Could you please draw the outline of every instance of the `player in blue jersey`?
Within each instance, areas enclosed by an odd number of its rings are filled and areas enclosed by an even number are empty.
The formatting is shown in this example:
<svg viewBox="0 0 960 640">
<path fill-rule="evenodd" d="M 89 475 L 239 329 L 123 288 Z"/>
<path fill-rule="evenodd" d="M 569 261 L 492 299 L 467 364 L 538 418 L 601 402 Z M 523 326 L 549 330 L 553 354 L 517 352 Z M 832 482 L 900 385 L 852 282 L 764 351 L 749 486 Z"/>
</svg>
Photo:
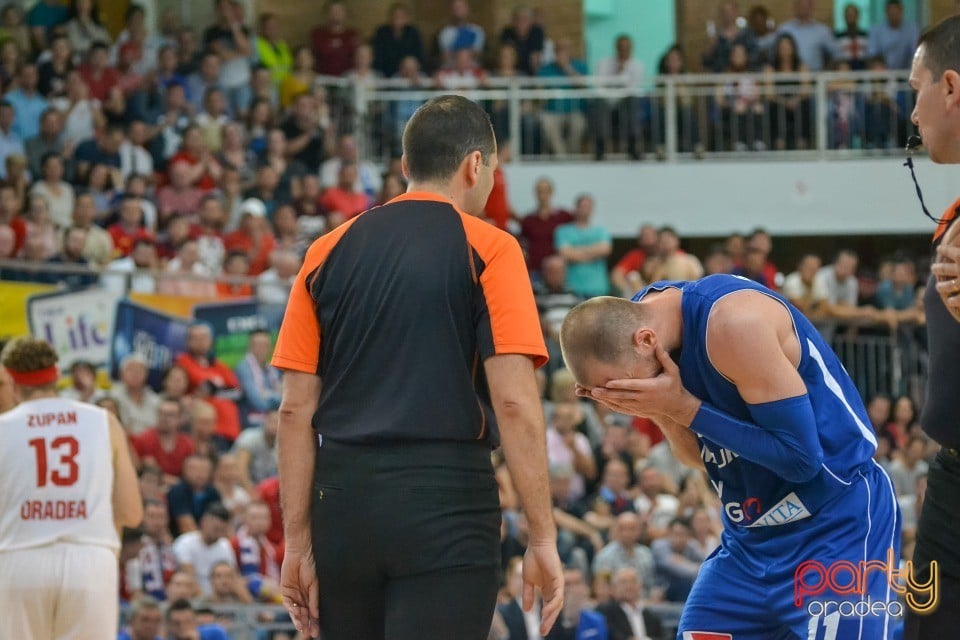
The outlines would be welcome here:
<svg viewBox="0 0 960 640">
<path fill-rule="evenodd" d="M 721 545 L 704 563 L 682 614 L 678 640 L 883 640 L 890 638 L 904 608 L 897 602 L 900 519 L 892 482 L 872 459 L 877 443 L 862 401 L 840 362 L 809 321 L 782 297 L 750 280 L 719 274 L 694 282 L 658 282 L 639 292 L 632 301 L 608 297 L 594 298 L 573 309 L 564 320 L 560 338 L 565 360 L 581 386 L 578 392 L 623 413 L 648 417 L 659 425 L 680 462 L 707 472 L 723 503 L 724 530 Z"/>
</svg>

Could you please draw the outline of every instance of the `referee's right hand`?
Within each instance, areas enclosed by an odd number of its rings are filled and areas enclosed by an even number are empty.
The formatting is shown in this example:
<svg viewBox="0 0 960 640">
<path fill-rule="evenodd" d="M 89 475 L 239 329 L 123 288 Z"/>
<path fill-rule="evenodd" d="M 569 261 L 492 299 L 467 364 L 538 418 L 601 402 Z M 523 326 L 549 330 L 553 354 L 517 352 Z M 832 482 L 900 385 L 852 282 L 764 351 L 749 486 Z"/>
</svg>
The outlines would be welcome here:
<svg viewBox="0 0 960 640">
<path fill-rule="evenodd" d="M 564 587 L 563 568 L 558 553 L 556 540 L 554 540 L 547 543 L 531 543 L 528 547 L 523 560 L 522 567 L 523 578 L 522 607 L 524 611 L 530 611 L 534 603 L 535 589 L 539 587 L 543 600 L 541 610 L 541 635 L 546 637 L 563 608 L 564 600 Z"/>
</svg>

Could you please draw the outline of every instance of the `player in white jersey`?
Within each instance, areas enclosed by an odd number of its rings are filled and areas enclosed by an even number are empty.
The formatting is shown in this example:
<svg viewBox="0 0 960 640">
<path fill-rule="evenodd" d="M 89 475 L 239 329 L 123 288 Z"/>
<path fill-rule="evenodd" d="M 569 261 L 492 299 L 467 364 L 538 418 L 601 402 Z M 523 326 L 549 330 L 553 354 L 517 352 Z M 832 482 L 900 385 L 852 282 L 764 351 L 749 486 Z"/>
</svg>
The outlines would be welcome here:
<svg viewBox="0 0 960 640">
<path fill-rule="evenodd" d="M 13 383 L 16 406 L 0 414 L 0 640 L 91 640 L 117 637 L 119 528 L 137 526 L 143 516 L 138 484 L 122 428 L 116 418 L 99 407 L 58 398 L 55 387 L 58 376 L 56 353 L 48 343 L 24 337 L 3 350 L 2 364 Z"/>
</svg>

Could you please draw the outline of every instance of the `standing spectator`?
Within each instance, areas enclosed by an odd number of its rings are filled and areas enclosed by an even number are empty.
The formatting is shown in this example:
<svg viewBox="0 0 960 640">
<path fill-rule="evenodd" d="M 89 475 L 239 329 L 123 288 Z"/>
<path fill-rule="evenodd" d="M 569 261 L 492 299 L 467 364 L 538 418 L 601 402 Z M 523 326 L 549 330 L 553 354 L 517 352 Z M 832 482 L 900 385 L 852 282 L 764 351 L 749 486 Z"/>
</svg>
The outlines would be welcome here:
<svg viewBox="0 0 960 640">
<path fill-rule="evenodd" d="M 339 175 L 342 165 L 346 163 L 353 163 L 357 171 L 357 177 L 352 191 L 362 193 L 371 199 L 376 197 L 382 188 L 382 175 L 370 161 L 361 159 L 355 136 L 351 134 L 344 134 L 339 137 L 337 148 L 337 154 L 324 162 L 320 172 L 320 183 L 323 188 L 334 186 L 339 182 Z"/>
<path fill-rule="evenodd" d="M 816 254 L 805 254 L 797 264 L 797 269 L 786 277 L 781 292 L 788 301 L 799 309 L 803 314 L 812 319 L 817 318 L 822 311 L 822 305 L 827 302 L 829 295 L 823 279 L 817 277 L 822 261 Z"/>
<path fill-rule="evenodd" d="M 18 112 L 12 103 L 5 99 L 0 102 L 0 179 L 7 179 L 6 163 L 8 157 L 25 154 L 23 140 L 19 134 L 14 130 L 14 126 Z"/>
<path fill-rule="evenodd" d="M 327 20 L 325 24 L 317 27 L 311 32 L 310 39 L 315 61 L 315 71 L 321 75 L 342 76 L 352 67 L 355 51 L 361 42 L 357 31 L 347 25 L 347 10 L 346 3 L 340 0 L 332 0 L 327 5 Z"/>
<path fill-rule="evenodd" d="M 860 28 L 860 9 L 856 4 L 848 3 L 844 8 L 844 18 L 845 30 L 836 32 L 837 46 L 839 53 L 838 61 L 847 63 L 852 71 L 865 70 L 868 54 L 868 42 L 867 33 Z"/>
<path fill-rule="evenodd" d="M 873 25 L 870 30 L 868 47 L 868 57 L 883 57 L 887 69 L 896 70 L 910 69 L 919 35 L 919 31 L 916 25 L 904 22 L 902 1 L 898 0 L 886 0 L 886 22 L 881 22 Z"/>
<path fill-rule="evenodd" d="M 183 408 L 179 400 L 165 399 L 158 405 L 156 426 L 145 431 L 132 439 L 132 445 L 142 465 L 157 467 L 164 473 L 164 484 L 172 484 L 177 482 L 183 470 L 185 460 L 193 453 L 194 449 L 190 437 L 180 431 L 183 421 Z"/>
<path fill-rule="evenodd" d="M 269 332 L 265 330 L 258 330 L 250 333 L 247 353 L 243 360 L 236 366 L 236 375 L 248 407 L 247 423 L 262 423 L 264 413 L 279 408 L 281 393 L 281 379 L 279 371 L 268 363 L 272 350 L 272 340 Z"/>
<path fill-rule="evenodd" d="M 578 568 L 568 567 L 563 570 L 564 584 L 564 605 L 563 610 L 556 623 L 546 636 L 546 640 L 608 640 L 610 636 L 605 619 L 602 615 L 588 608 L 590 591 L 582 570 Z"/>
<path fill-rule="evenodd" d="M 670 522 L 668 536 L 652 541 L 651 548 L 658 573 L 667 583 L 665 598 L 670 602 L 685 602 L 703 561 L 693 544 L 691 527 L 688 522 L 682 519 L 676 519 Z"/>
<path fill-rule="evenodd" d="M 25 141 L 25 154 L 27 158 L 30 172 L 34 177 L 42 175 L 43 159 L 50 153 L 68 157 L 73 153 L 65 147 L 63 133 L 63 118 L 61 113 L 53 108 L 49 108 L 43 114 L 40 121 L 40 131 L 38 135 Z M 2 135 L 2 112 L 0 112 L 0 135 Z M 5 164 L 2 154 L 0 152 L 0 164 Z"/>
<path fill-rule="evenodd" d="M 424 55 L 422 39 L 418 27 L 410 23 L 410 15 L 408 7 L 400 2 L 390 5 L 388 22 L 378 27 L 372 40 L 374 59 L 373 67 L 381 73 L 386 78 L 394 77 L 399 70 L 401 62 L 404 58 L 410 56 L 418 60 L 422 67 L 424 60 Z"/>
<path fill-rule="evenodd" d="M 225 92 L 231 114 L 238 119 L 249 109 L 251 94 L 250 84 L 251 74 L 250 60 L 254 52 L 250 32 L 244 24 L 243 5 L 242 0 L 216 0 L 217 23 L 206 30 L 203 37 L 204 45 L 207 50 L 217 55 L 220 59 L 219 85 Z"/>
<path fill-rule="evenodd" d="M 546 103 L 540 115 L 542 133 L 552 153 L 562 157 L 571 152 L 580 153 L 583 137 L 587 124 L 583 109 L 583 100 L 576 98 L 550 98 Z M 582 83 L 589 72 L 584 61 L 573 58 L 573 43 L 564 37 L 556 42 L 554 61 L 541 67 L 538 73 L 538 77 L 555 78 L 570 78 L 574 86 Z"/>
<path fill-rule="evenodd" d="M 90 97 L 101 102 L 106 101 L 110 92 L 118 83 L 120 79 L 120 73 L 109 64 L 109 55 L 108 46 L 102 42 L 97 42 L 92 45 L 87 55 L 87 62 L 80 65 L 79 70 L 81 77 L 88 88 Z"/>
<path fill-rule="evenodd" d="M 39 195 L 46 199 L 49 206 L 51 219 L 56 226 L 62 229 L 70 226 L 75 203 L 75 196 L 73 187 L 63 179 L 64 175 L 63 159 L 57 153 L 48 153 L 42 160 L 42 179 L 35 182 L 30 192 L 30 196 Z"/>
<path fill-rule="evenodd" d="M 291 51 L 286 41 L 281 37 L 279 20 L 275 14 L 269 13 L 263 13 L 260 18 L 260 33 L 256 40 L 256 51 L 260 64 L 269 70 L 275 87 L 278 88 L 291 71 L 293 62 Z"/>
<path fill-rule="evenodd" d="M 659 241 L 657 230 L 652 224 L 644 223 L 639 229 L 637 237 L 637 246 L 628 251 L 617 263 L 610 272 L 610 279 L 616 290 L 626 297 L 632 297 L 646 282 L 643 276 L 645 263 L 648 257 L 656 256 Z"/>
<path fill-rule="evenodd" d="M 66 35 L 58 35 L 53 38 L 50 48 L 50 58 L 38 66 L 38 92 L 49 101 L 66 98 L 66 77 L 73 68 L 72 55 L 70 43 Z"/>
<path fill-rule="evenodd" d="M 31 138 L 39 134 L 41 117 L 48 107 L 47 101 L 38 91 L 38 74 L 37 67 L 33 64 L 24 64 L 20 69 L 18 76 L 17 88 L 7 93 L 5 97 L 5 102 L 12 106 L 16 116 L 11 129 L 21 141 Z M 37 4 L 44 4 L 44 0 Z"/>
<path fill-rule="evenodd" d="M 512 23 L 504 28 L 500 35 L 500 45 L 510 45 L 516 50 L 516 69 L 524 74 L 529 76 L 536 75 L 540 67 L 544 46 L 545 36 L 542 26 L 534 21 L 533 11 L 529 7 L 521 6 L 514 9 Z"/>
<path fill-rule="evenodd" d="M 592 569 L 594 574 L 606 572 L 612 575 L 625 568 L 633 569 L 644 585 L 650 588 L 654 585 L 655 571 L 654 558 L 650 548 L 640 543 L 644 530 L 643 519 L 635 513 L 628 511 L 617 515 L 610 530 L 610 542 L 595 556 Z"/>
<path fill-rule="evenodd" d="M 794 0 L 794 19 L 784 23 L 778 31 L 778 38 L 787 35 L 791 36 L 795 42 L 799 57 L 803 65 L 811 71 L 821 71 L 827 68 L 827 63 L 840 58 L 840 52 L 834 34 L 828 26 L 814 19 L 814 0 Z"/>
<path fill-rule="evenodd" d="M 768 110 L 767 119 L 770 124 L 770 136 L 777 150 L 790 149 L 803 149 L 808 146 L 812 136 L 812 117 L 813 107 L 808 76 L 809 69 L 800 55 L 797 42 L 789 33 L 783 33 L 778 37 L 772 57 L 772 64 L 766 67 Z M 800 74 L 800 80 L 793 79 L 782 81 L 776 79 L 776 74 Z"/>
<path fill-rule="evenodd" d="M 773 46 L 776 35 L 774 28 L 774 22 L 767 8 L 762 5 L 755 5 L 749 10 L 747 18 L 747 29 L 756 39 L 758 47 L 758 63 L 761 67 L 766 63 L 768 55 Z"/>
<path fill-rule="evenodd" d="M 192 29 L 188 27 L 184 27 L 179 32 L 177 36 L 177 43 L 178 59 L 177 74 L 185 77 L 193 75 L 199 70 L 204 53 L 200 48 L 195 34 Z"/>
<path fill-rule="evenodd" d="M 92 197 L 84 192 L 76 196 L 72 220 L 72 225 L 77 228 L 83 229 L 87 232 L 83 255 L 95 265 L 101 267 L 107 264 L 113 257 L 114 246 L 112 237 L 109 232 L 94 223 L 96 212 L 96 207 Z"/>
<path fill-rule="evenodd" d="M 605 617 L 610 633 L 609 640 L 659 640 L 664 638 L 663 624 L 659 615 L 647 607 L 643 595 L 645 586 L 638 572 L 634 568 L 625 567 L 613 573 L 612 582 L 612 600 L 598 606 L 597 611 Z"/>
<path fill-rule="evenodd" d="M 69 9 L 65 4 L 51 0 L 39 0 L 30 10 L 27 14 L 27 24 L 30 29 L 35 51 L 42 51 L 46 49 L 49 38 L 55 28 L 67 22 L 69 15 Z"/>
<path fill-rule="evenodd" d="M 227 562 L 231 567 L 236 567 L 236 558 L 228 539 L 230 516 L 229 512 L 221 502 L 214 501 L 204 501 L 204 506 L 201 511 L 202 515 L 198 516 L 199 528 L 188 530 L 177 537 L 173 545 L 180 570 L 185 571 L 195 577 L 204 596 L 211 595 L 210 573 L 213 566 L 219 562 Z M 200 461 L 200 457 L 190 459 Z M 210 491 L 214 491 L 212 487 L 208 487 Z"/>
<path fill-rule="evenodd" d="M 594 132 L 596 159 L 604 158 L 608 138 L 626 142 L 626 152 L 631 159 L 640 159 L 640 149 L 639 140 L 641 136 L 640 109 L 640 102 L 636 94 L 622 98 L 592 100 L 591 108 Z M 633 57 L 633 42 L 629 36 L 622 34 L 615 39 L 615 56 L 602 59 L 598 62 L 595 73 L 605 85 L 611 85 L 638 92 L 642 87 L 644 70 L 641 62 Z"/>
<path fill-rule="evenodd" d="M 721 73 L 726 71 L 730 65 L 730 54 L 734 46 L 739 44 L 743 46 L 747 55 L 748 69 L 755 70 L 759 69 L 760 51 L 756 35 L 747 28 L 742 28 L 738 25 L 739 13 L 737 3 L 732 0 L 722 0 L 718 6 L 716 23 L 708 23 L 708 44 L 702 55 L 702 64 L 705 69 L 714 73 Z"/>
<path fill-rule="evenodd" d="M 469 21 L 470 13 L 470 7 L 467 0 L 450 0 L 450 11 L 451 15 L 449 23 L 440 30 L 437 41 L 443 67 L 452 65 L 455 52 L 466 48 L 472 52 L 474 61 L 480 60 L 483 52 L 485 43 L 485 33 L 482 27 Z"/>
<path fill-rule="evenodd" d="M 196 531 L 209 506 L 214 505 L 223 507 L 219 493 L 212 483 L 213 477 L 213 463 L 210 457 L 193 452 L 183 460 L 182 480 L 170 488 L 167 501 L 169 509 L 171 531 L 175 537 L 191 531 Z M 198 575 L 198 581 L 203 579 Z"/>
<path fill-rule="evenodd" d="M 241 484 L 245 487 L 254 487 L 269 478 L 277 475 L 277 430 L 279 422 L 278 410 L 266 410 L 261 426 L 244 429 L 235 442 L 232 450 L 237 460 Z"/>
<path fill-rule="evenodd" d="M 578 196 L 575 205 L 572 223 L 559 226 L 556 231 L 554 241 L 557 251 L 568 263 L 567 272 L 568 287 L 573 293 L 585 297 L 606 295 L 610 288 L 607 276 L 606 259 L 612 251 L 611 236 L 605 228 L 591 224 L 595 203 L 592 196 L 585 194 Z"/>
<path fill-rule="evenodd" d="M 279 91 L 279 102 L 281 107 L 285 109 L 291 106 L 297 98 L 301 95 L 310 93 L 316 81 L 315 58 L 309 47 L 301 46 L 294 50 L 293 63 L 291 73 L 286 76 L 280 84 Z"/>
<path fill-rule="evenodd" d="M 135 352 L 123 358 L 119 367 L 119 381 L 113 385 L 110 395 L 117 405 L 122 424 L 129 435 L 136 436 L 144 432 L 157 422 L 160 403 L 160 398 L 147 383 L 149 370 L 146 358 Z"/>
<path fill-rule="evenodd" d="M 71 48 L 78 55 L 85 56 L 95 42 L 110 42 L 110 35 L 100 22 L 100 10 L 96 0 L 71 0 L 70 18 L 67 24 L 67 34 Z"/>
<path fill-rule="evenodd" d="M 548 177 L 540 177 L 535 184 L 535 195 L 537 202 L 537 208 L 522 219 L 520 237 L 526 252 L 528 269 L 534 274 L 538 274 L 541 269 L 541 264 L 546 257 L 556 253 L 554 242 L 555 234 L 557 227 L 574 221 L 573 217 L 567 210 L 553 206 L 554 185 Z"/>
</svg>

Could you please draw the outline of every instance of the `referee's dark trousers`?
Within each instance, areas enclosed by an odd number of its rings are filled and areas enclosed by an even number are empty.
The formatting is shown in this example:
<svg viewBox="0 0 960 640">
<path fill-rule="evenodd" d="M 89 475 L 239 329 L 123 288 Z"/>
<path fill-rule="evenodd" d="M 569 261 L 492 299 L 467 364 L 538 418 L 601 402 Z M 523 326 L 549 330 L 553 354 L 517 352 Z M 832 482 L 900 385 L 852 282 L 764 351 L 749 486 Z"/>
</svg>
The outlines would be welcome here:
<svg viewBox="0 0 960 640">
<path fill-rule="evenodd" d="M 500 523 L 499 495 L 487 445 L 477 442 L 389 442 L 366 445 L 346 444 L 324 439 L 317 449 L 311 510 L 313 550 L 319 585 L 320 628 L 323 640 L 486 640 L 490 629 L 498 587 Z"/>
</svg>

